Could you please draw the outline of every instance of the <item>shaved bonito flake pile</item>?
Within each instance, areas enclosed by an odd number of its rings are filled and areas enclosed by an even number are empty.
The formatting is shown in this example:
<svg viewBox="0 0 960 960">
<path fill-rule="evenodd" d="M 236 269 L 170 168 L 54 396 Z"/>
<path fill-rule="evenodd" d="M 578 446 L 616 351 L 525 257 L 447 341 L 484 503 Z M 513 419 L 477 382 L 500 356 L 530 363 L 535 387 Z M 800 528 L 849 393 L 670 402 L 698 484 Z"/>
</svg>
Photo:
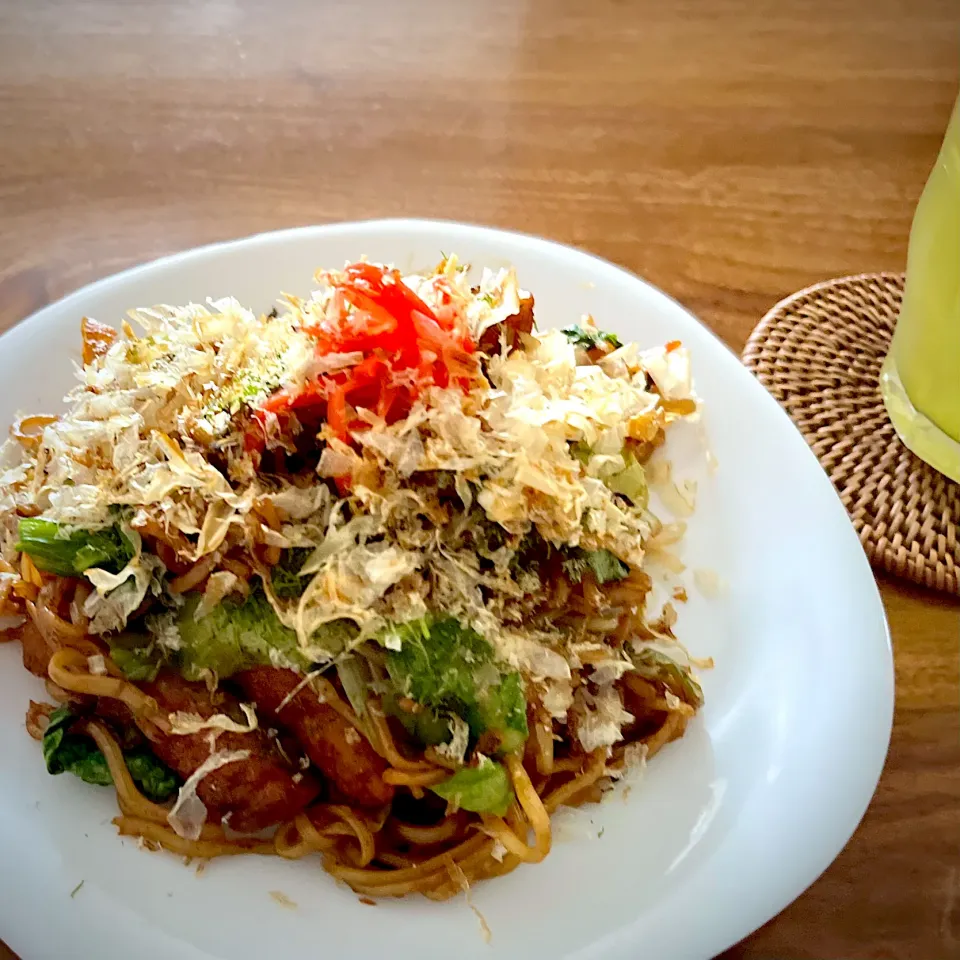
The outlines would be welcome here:
<svg viewBox="0 0 960 960">
<path fill-rule="evenodd" d="M 587 754 L 616 746 L 635 721 L 637 697 L 625 677 L 644 677 L 662 694 L 696 709 L 702 702 L 689 655 L 673 635 L 674 607 L 653 600 L 650 561 L 665 558 L 664 569 L 681 569 L 671 549 L 683 533 L 683 521 L 659 519 L 649 509 L 648 486 L 661 481 L 684 516 L 693 507 L 694 488 L 674 483 L 661 447 L 674 421 L 699 417 L 687 349 L 677 341 L 642 349 L 598 328 L 590 317 L 549 317 L 567 328 L 537 330 L 532 296 L 519 288 L 514 270 L 472 272 L 450 255 L 431 272 L 403 277 L 393 268 L 363 261 L 317 274 L 317 289 L 308 299 L 284 296 L 274 311 L 260 317 L 234 300 L 133 310 L 119 331 L 84 319 L 84 361 L 64 413 L 56 417 L 23 416 L 14 427 L 0 484 L 1 553 L 8 568 L 19 570 L 23 553 L 45 571 L 41 545 L 32 552 L 23 522 L 48 523 L 54 545 L 71 545 L 71 563 L 86 586 L 72 601 L 91 635 L 102 637 L 120 668 L 176 666 L 188 678 L 215 684 L 232 672 L 210 631 L 199 629 L 226 610 L 255 607 L 270 627 L 253 624 L 238 642 L 243 657 L 305 673 L 319 666 L 332 668 L 351 703 L 386 695 L 399 674 L 381 665 L 414 642 L 406 625 L 450 617 L 493 652 L 472 662 L 470 648 L 459 651 L 475 685 L 495 685 L 508 673 L 521 677 L 524 711 Z M 437 747 L 456 767 L 497 749 L 446 704 L 436 712 L 449 723 L 449 737 Z M 26 613 L 6 582 L 0 589 L 9 616 Z M 415 675 L 401 691 L 400 707 L 419 696 Z M 350 667 L 371 646 L 380 652 L 356 671 Z"/>
</svg>

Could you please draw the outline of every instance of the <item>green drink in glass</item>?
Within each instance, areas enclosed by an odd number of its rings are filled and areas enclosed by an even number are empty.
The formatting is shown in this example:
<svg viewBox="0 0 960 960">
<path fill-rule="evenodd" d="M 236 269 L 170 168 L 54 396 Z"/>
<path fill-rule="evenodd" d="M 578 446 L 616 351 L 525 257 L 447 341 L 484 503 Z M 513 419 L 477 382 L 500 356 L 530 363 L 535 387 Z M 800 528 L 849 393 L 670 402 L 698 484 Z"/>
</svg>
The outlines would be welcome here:
<svg viewBox="0 0 960 960">
<path fill-rule="evenodd" d="M 960 98 L 954 106 L 944 143 L 917 207 L 910 235 L 905 286 L 902 305 L 890 350 L 882 369 L 880 384 L 886 408 L 899 437 L 912 452 L 952 480 L 960 482 Z"/>
</svg>

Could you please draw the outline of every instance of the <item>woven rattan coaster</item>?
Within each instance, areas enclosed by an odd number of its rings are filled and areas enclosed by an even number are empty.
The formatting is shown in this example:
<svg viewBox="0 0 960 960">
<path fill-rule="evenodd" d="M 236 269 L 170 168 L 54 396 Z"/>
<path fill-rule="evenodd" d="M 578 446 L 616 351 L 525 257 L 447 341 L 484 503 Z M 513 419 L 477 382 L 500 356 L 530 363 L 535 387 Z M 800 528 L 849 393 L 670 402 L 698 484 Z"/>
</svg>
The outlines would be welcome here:
<svg viewBox="0 0 960 960">
<path fill-rule="evenodd" d="M 887 415 L 878 386 L 880 368 L 890 344 L 902 296 L 903 274 L 875 273 L 830 280 L 807 288 L 780 302 L 758 324 L 744 348 L 743 361 L 792 417 L 836 487 L 872 564 L 933 588 L 960 595 L 960 487 L 923 462 L 901 443 Z"/>
</svg>

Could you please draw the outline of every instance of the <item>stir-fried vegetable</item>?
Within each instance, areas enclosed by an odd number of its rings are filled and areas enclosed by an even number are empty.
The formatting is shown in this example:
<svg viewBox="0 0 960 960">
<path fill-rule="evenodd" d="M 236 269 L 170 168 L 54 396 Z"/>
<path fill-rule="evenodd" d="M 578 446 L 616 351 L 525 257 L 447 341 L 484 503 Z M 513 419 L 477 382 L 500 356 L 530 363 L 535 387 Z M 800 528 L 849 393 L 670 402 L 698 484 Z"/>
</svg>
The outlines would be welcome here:
<svg viewBox="0 0 960 960">
<path fill-rule="evenodd" d="M 476 713 L 471 712 L 465 717 L 472 731 L 482 732 L 493 731 L 499 737 L 498 752 L 509 752 L 519 748 L 528 736 L 525 693 L 522 679 L 519 673 L 515 671 L 507 674 L 499 684 L 488 689 L 480 699 L 479 707 Z"/>
<path fill-rule="evenodd" d="M 227 598 L 198 620 L 195 615 L 200 599 L 198 594 L 191 595 L 181 609 L 177 622 L 181 642 L 175 657 L 183 675 L 189 679 L 200 679 L 210 671 L 223 678 L 249 666 L 265 664 L 283 664 L 302 670 L 309 668 L 309 662 L 297 642 L 296 633 L 283 625 L 262 593 L 256 591 L 241 602 Z M 316 646 L 324 648 L 330 656 L 341 652 L 355 633 L 348 623 L 336 621 L 328 624 L 313 638 Z"/>
<path fill-rule="evenodd" d="M 72 733 L 68 730 L 78 717 L 67 707 L 61 707 L 51 713 L 43 738 L 42 750 L 48 773 L 55 774 L 70 772 L 89 784 L 110 786 L 113 781 L 106 759 L 93 740 L 86 736 Z M 140 789 L 150 799 L 160 803 L 168 798 L 178 789 L 179 781 L 175 774 L 148 750 L 142 747 L 124 751 L 124 760 L 133 779 Z"/>
<path fill-rule="evenodd" d="M 380 640 L 387 648 L 387 668 L 399 694 L 432 711 L 435 718 L 446 710 L 466 720 L 473 738 L 488 733 L 496 735 L 498 750 L 510 751 L 527 738 L 526 702 L 522 679 L 515 671 L 502 671 L 495 662 L 493 646 L 478 634 L 452 618 L 426 617 L 394 628 Z M 415 719 L 413 724 L 420 725 L 426 721 Z"/>
<path fill-rule="evenodd" d="M 584 327 L 579 324 L 562 329 L 563 333 L 572 344 L 585 350 L 595 349 L 601 347 L 617 349 L 623 345 L 616 334 L 592 328 Z"/>
<path fill-rule="evenodd" d="M 695 707 L 699 707 L 704 703 L 702 689 L 695 679 L 674 660 L 662 652 L 649 648 L 645 648 L 632 656 L 636 673 L 648 680 L 664 683 L 671 692 L 685 702 Z"/>
<path fill-rule="evenodd" d="M 493 662 L 493 650 L 490 644 L 474 630 L 462 627 L 456 619 L 427 616 L 395 627 L 380 639 L 387 649 L 388 670 L 402 694 L 425 706 L 440 708 L 451 702 L 466 703 L 473 701 L 476 695 L 475 670 L 482 664 Z"/>
<path fill-rule="evenodd" d="M 458 808 L 474 812 L 493 814 L 499 816 L 505 815 L 514 799 L 514 795 L 507 770 L 499 763 L 484 758 L 478 766 L 461 769 L 445 780 L 429 789 Z"/>
<path fill-rule="evenodd" d="M 157 802 L 162 802 L 170 798 L 178 789 L 180 781 L 176 774 L 162 763 L 158 758 L 147 749 L 137 748 L 124 752 L 124 759 L 134 781 L 148 798 Z"/>
<path fill-rule="evenodd" d="M 55 522 L 38 518 L 24 518 L 19 521 L 19 540 L 15 548 L 29 555 L 38 569 L 62 576 L 79 576 L 87 569 L 97 567 L 117 574 L 134 555 L 134 547 L 116 525 L 95 531 L 78 530 L 67 533 Z"/>
<path fill-rule="evenodd" d="M 551 565 L 559 559 L 564 573 L 573 583 L 578 583 L 588 574 L 593 575 L 599 584 L 625 578 L 629 573 L 629 567 L 608 549 L 588 550 L 577 547 L 566 547 L 558 550 L 532 530 L 521 542 L 512 562 L 516 569 L 535 572 L 542 576 L 550 576 Z"/>
<path fill-rule="evenodd" d="M 625 496 L 636 505 L 646 507 L 649 499 L 648 488 L 645 470 L 630 450 L 625 450 L 623 456 L 625 463 L 624 469 L 603 480 L 607 487 L 614 492 Z"/>
<path fill-rule="evenodd" d="M 295 548 L 284 550 L 280 561 L 270 569 L 271 582 L 274 593 L 277 597 L 284 600 L 298 598 L 303 594 L 309 580 L 301 576 L 300 571 L 305 562 L 312 552 L 310 548 Z"/>
<path fill-rule="evenodd" d="M 259 589 L 243 600 L 225 599 L 198 619 L 196 615 L 201 599 L 200 593 L 191 593 L 176 613 L 171 612 L 147 621 L 151 633 L 141 633 L 130 630 L 108 635 L 111 657 L 127 678 L 135 681 L 152 679 L 164 662 L 173 665 L 189 680 L 200 680 L 213 674 L 220 678 L 226 678 L 243 669 L 259 665 L 283 665 L 299 670 L 307 670 L 312 665 L 298 644 L 296 633 L 282 624 L 265 596 Z M 315 647 L 333 656 L 342 651 L 355 636 L 355 628 L 346 621 L 333 621 L 323 626 L 313 637 Z"/>
<path fill-rule="evenodd" d="M 110 648 L 110 657 L 127 679 L 134 681 L 149 681 L 154 679 L 162 663 L 161 652 L 150 636 L 130 631 L 123 631 L 105 636 Z"/>
<path fill-rule="evenodd" d="M 450 718 L 439 714 L 434 710 L 424 707 L 414 712 L 401 708 L 395 695 L 389 695 L 383 699 L 383 710 L 398 720 L 410 736 L 424 746 L 435 746 L 449 742 L 453 733 Z"/>
<path fill-rule="evenodd" d="M 584 550 L 577 548 L 565 550 L 565 558 L 563 562 L 563 568 L 568 577 L 575 582 L 579 582 L 585 574 L 592 573 L 600 585 L 608 582 L 625 578 L 629 573 L 629 567 L 608 550 Z"/>
</svg>

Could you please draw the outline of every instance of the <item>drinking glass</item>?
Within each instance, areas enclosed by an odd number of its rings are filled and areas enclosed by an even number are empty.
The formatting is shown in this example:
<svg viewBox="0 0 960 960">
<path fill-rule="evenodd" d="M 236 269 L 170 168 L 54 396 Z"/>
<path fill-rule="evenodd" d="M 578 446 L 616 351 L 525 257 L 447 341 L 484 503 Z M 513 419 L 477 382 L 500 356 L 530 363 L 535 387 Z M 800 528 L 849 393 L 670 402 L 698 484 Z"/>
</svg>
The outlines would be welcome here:
<svg viewBox="0 0 960 960">
<path fill-rule="evenodd" d="M 923 192 L 914 217 L 909 242 L 905 288 L 891 348 L 882 368 L 880 383 L 886 409 L 901 440 L 916 455 L 954 481 L 960 482 L 960 97 L 954 105 L 943 145 Z"/>
</svg>

